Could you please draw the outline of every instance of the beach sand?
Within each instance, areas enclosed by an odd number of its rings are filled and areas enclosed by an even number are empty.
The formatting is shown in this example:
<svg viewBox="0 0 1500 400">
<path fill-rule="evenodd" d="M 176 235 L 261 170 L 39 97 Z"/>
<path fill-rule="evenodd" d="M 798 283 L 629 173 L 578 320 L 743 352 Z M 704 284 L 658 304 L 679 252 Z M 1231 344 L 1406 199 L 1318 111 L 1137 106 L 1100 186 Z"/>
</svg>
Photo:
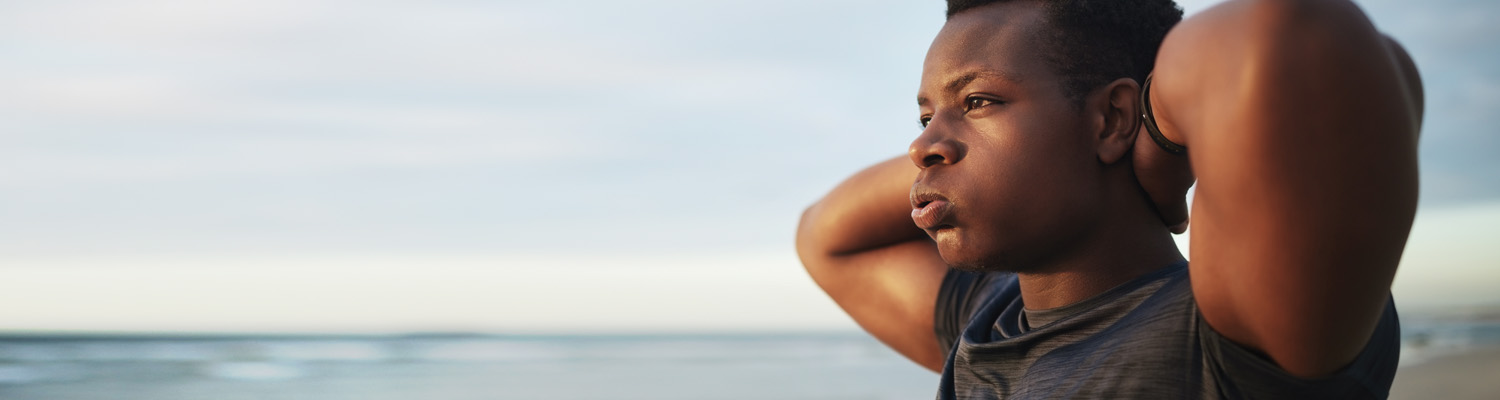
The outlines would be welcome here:
<svg viewBox="0 0 1500 400">
<path fill-rule="evenodd" d="M 1389 399 L 1395 400 L 1431 400 L 1435 399 L 1456 400 L 1493 400 L 1500 399 L 1500 347 L 1487 347 L 1441 357 L 1400 369 L 1393 383 Z"/>
</svg>

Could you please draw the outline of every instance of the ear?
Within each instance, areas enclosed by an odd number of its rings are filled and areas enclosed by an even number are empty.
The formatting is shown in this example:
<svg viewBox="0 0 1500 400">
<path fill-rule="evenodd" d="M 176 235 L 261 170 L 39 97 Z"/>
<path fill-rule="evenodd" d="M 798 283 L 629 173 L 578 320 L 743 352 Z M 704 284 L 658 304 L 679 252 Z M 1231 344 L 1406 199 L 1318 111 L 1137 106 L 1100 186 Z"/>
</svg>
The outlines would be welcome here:
<svg viewBox="0 0 1500 400">
<path fill-rule="evenodd" d="M 1096 149 L 1099 160 L 1105 164 L 1113 164 L 1122 159 L 1133 148 L 1139 127 L 1140 119 L 1139 99 L 1140 89 L 1139 83 L 1130 78 L 1120 78 L 1095 91 L 1090 97 L 1089 105 L 1099 118 L 1094 120 L 1099 121 Z"/>
</svg>

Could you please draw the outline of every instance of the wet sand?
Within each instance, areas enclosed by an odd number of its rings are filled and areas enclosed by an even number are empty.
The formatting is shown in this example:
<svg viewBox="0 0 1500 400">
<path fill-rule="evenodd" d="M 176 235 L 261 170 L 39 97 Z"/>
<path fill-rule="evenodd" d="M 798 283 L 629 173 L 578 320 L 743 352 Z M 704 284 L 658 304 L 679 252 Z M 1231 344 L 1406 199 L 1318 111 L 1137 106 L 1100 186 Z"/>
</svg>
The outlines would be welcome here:
<svg viewBox="0 0 1500 400">
<path fill-rule="evenodd" d="M 1398 370 L 1389 398 L 1395 400 L 1432 400 L 1436 399 L 1457 400 L 1491 400 L 1500 399 L 1500 347 L 1489 347 L 1441 357 Z"/>
</svg>

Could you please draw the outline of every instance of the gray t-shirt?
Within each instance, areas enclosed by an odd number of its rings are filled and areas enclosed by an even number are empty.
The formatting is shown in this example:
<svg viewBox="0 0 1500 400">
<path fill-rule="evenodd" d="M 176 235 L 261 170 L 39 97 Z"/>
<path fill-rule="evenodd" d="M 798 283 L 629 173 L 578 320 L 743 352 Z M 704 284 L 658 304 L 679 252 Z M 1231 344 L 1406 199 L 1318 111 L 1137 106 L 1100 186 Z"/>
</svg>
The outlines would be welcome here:
<svg viewBox="0 0 1500 400">
<path fill-rule="evenodd" d="M 1064 399 L 1068 398 L 1157 399 L 1386 399 L 1399 357 L 1399 325 L 1393 302 L 1389 302 L 1370 340 L 1354 361 L 1337 373 L 1320 379 L 1304 379 L 1289 375 L 1267 359 L 1220 336 L 1202 320 L 1191 290 L 1185 262 L 1147 274 L 1079 303 L 1055 309 L 1024 311 L 1015 274 L 950 271 L 942 283 L 936 309 L 935 328 L 941 346 L 948 354 L 937 398 L 942 399 Z"/>
</svg>

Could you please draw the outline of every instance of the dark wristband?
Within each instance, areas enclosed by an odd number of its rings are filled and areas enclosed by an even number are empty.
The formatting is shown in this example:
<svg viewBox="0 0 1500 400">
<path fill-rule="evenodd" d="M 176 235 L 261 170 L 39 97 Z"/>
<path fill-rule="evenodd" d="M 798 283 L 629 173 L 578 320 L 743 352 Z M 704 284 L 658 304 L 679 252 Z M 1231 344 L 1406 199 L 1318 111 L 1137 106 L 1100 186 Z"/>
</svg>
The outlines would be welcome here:
<svg viewBox="0 0 1500 400">
<path fill-rule="evenodd" d="M 1149 98 L 1149 90 L 1152 79 L 1152 75 L 1148 74 L 1144 84 L 1142 85 L 1141 98 L 1142 118 L 1146 129 L 1149 135 L 1155 143 L 1165 151 L 1171 154 L 1178 155 L 1185 155 L 1188 149 L 1183 145 L 1171 141 L 1163 135 L 1155 121 Z"/>
</svg>

